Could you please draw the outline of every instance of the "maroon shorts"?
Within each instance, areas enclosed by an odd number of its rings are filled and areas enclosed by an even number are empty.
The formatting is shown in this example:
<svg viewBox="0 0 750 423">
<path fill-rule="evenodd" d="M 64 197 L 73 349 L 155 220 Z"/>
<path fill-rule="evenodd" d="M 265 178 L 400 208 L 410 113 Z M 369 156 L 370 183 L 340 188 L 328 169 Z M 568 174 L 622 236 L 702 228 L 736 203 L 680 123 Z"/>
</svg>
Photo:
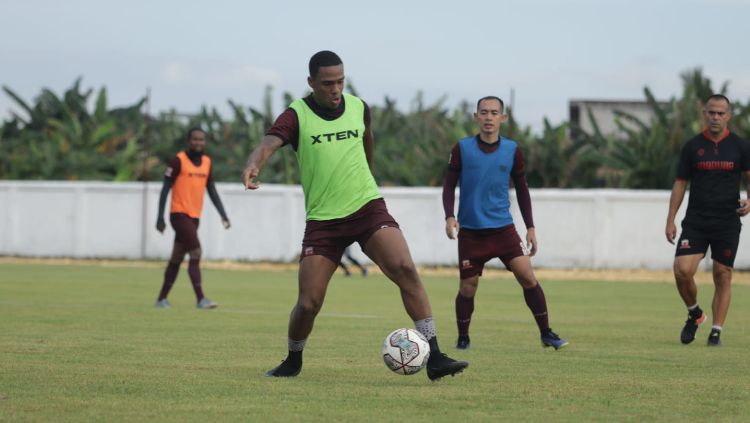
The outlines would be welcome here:
<svg viewBox="0 0 750 423">
<path fill-rule="evenodd" d="M 361 248 L 377 230 L 388 227 L 400 228 L 398 224 L 393 217 L 389 214 L 384 200 L 381 198 L 370 201 L 357 211 L 347 217 L 323 221 L 311 220 L 307 221 L 303 240 L 300 260 L 308 256 L 321 255 L 330 259 L 335 263 L 339 263 L 345 249 L 354 242 L 358 242 Z"/>
<path fill-rule="evenodd" d="M 496 257 L 500 259 L 509 271 L 509 262 L 514 258 L 528 254 L 528 250 L 516 231 L 514 223 L 501 228 L 492 230 L 472 230 L 460 229 L 458 235 L 458 251 L 460 275 L 461 279 L 482 275 L 484 264 L 488 261 Z"/>
<path fill-rule="evenodd" d="M 190 217 L 186 214 L 180 213 L 170 213 L 170 223 L 175 231 L 175 242 L 181 244 L 187 251 L 191 251 L 201 247 L 197 232 L 199 224 L 199 219 Z"/>
</svg>

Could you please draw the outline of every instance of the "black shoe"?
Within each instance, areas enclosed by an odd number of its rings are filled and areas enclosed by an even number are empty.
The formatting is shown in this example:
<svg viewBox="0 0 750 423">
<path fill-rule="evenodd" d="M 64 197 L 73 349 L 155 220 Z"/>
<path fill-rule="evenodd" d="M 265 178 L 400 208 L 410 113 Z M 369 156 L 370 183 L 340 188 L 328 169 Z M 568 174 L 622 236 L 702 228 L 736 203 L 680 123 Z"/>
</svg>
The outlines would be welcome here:
<svg viewBox="0 0 750 423">
<path fill-rule="evenodd" d="M 452 376 L 463 371 L 464 369 L 468 367 L 469 363 L 465 361 L 457 361 L 449 357 L 443 353 L 439 353 L 435 356 L 430 356 L 427 366 L 427 374 L 429 379 L 433 381 L 437 380 L 445 376 L 451 375 Z"/>
<path fill-rule="evenodd" d="M 456 347 L 457 349 L 461 349 L 465 350 L 470 348 L 470 337 L 467 335 L 459 335 L 457 340 Z"/>
<path fill-rule="evenodd" d="M 721 331 L 717 329 L 713 328 L 712 328 L 707 341 L 707 345 L 716 347 L 721 346 L 721 341 L 720 339 Z"/>
<path fill-rule="evenodd" d="M 280 365 L 273 369 L 265 373 L 265 377 L 296 377 L 301 371 L 302 366 L 301 363 L 297 364 L 292 364 L 289 359 L 285 359 Z"/>
<path fill-rule="evenodd" d="M 695 338 L 695 334 L 699 326 L 706 321 L 707 317 L 702 311 L 701 314 L 698 318 L 694 318 L 689 314 L 684 326 L 682 330 L 680 339 L 683 344 L 688 344 L 692 342 Z"/>
</svg>

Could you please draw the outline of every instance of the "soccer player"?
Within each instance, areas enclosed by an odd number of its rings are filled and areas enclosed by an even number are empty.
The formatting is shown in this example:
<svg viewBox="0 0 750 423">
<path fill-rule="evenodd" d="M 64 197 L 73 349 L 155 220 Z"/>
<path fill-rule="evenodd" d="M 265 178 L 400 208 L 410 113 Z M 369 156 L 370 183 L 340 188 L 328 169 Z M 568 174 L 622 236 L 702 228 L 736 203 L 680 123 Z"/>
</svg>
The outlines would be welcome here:
<svg viewBox="0 0 750 423">
<path fill-rule="evenodd" d="M 176 278 L 185 255 L 189 255 L 188 273 L 197 299 L 197 309 L 212 309 L 217 307 L 216 303 L 205 297 L 202 288 L 202 279 L 200 265 L 202 251 L 197 232 L 202 209 L 205 191 L 207 190 L 210 198 L 220 215 L 225 229 L 230 228 L 230 223 L 217 192 L 211 175 L 212 163 L 210 157 L 204 153 L 206 138 L 205 132 L 199 128 L 192 128 L 187 133 L 187 149 L 178 153 L 172 160 L 166 170 L 159 201 L 159 207 L 156 228 L 160 233 L 164 232 L 166 226 L 163 216 L 168 192 L 172 190 L 170 213 L 170 223 L 176 233 L 171 256 L 166 268 L 162 287 L 155 305 L 158 308 L 170 308 L 167 296 Z"/>
<path fill-rule="evenodd" d="M 343 255 L 349 262 L 353 264 L 360 269 L 362 276 L 365 277 L 368 275 L 368 271 L 367 267 L 354 257 L 351 253 L 351 248 L 347 247 L 344 251 Z M 344 262 L 343 257 L 339 264 L 339 266 L 345 271 L 345 276 L 350 277 L 351 275 L 351 271 L 348 265 Z"/>
<path fill-rule="evenodd" d="M 506 118 L 503 101 L 494 95 L 479 99 L 474 117 L 480 128 L 479 134 L 459 140 L 451 152 L 443 189 L 443 204 L 446 221 L 445 230 L 449 239 L 458 238 L 458 252 L 460 275 L 459 290 L 455 300 L 455 306 L 458 331 L 457 348 L 467 350 L 470 346 L 469 327 L 474 309 L 474 299 L 485 262 L 497 257 L 511 271 L 522 288 L 525 300 L 535 319 L 540 332 L 542 345 L 558 350 L 568 345 L 567 341 L 561 338 L 549 327 L 547 306 L 544 293 L 534 274 L 530 259 L 537 251 L 537 245 L 529 191 L 525 176 L 522 154 L 516 142 L 500 136 L 500 128 Z M 526 244 L 522 242 L 517 232 L 510 213 L 509 184 L 512 178 L 522 216 L 527 229 Z M 460 199 L 458 219 L 454 216 L 455 188 L 460 182 Z"/>
<path fill-rule="evenodd" d="M 667 240 L 674 245 L 677 230 L 674 222 L 676 214 L 682 202 L 689 182 L 690 192 L 686 213 L 682 223 L 682 231 L 677 243 L 673 267 L 677 289 L 688 310 L 688 317 L 679 337 L 684 345 L 694 341 L 697 328 L 708 319 L 697 302 L 697 287 L 693 278 L 710 245 L 713 264 L 713 280 L 715 288 L 712 304 L 713 323 L 707 342 L 707 346 L 720 346 L 720 338 L 731 300 L 732 270 L 737 251 L 741 226 L 740 217 L 748 214 L 750 207 L 746 201 L 740 198 L 741 173 L 750 179 L 750 144 L 727 129 L 731 114 L 731 105 L 727 97 L 717 94 L 709 97 L 702 112 L 708 127 L 684 144 L 680 156 L 676 179 L 671 192 L 665 232 Z M 750 199 L 750 184 L 746 195 Z"/>
<path fill-rule="evenodd" d="M 429 300 L 411 257 L 404 237 L 397 223 L 389 213 L 371 172 L 373 157 L 373 137 L 368 106 L 361 99 L 343 92 L 345 76 L 343 64 L 338 55 L 330 51 L 320 51 L 312 56 L 309 62 L 308 84 L 313 94 L 295 101 L 281 114 L 249 157 L 243 175 L 244 186 L 252 190 L 259 188 L 258 176 L 271 155 L 282 146 L 289 145 L 295 150 L 299 163 L 306 210 L 306 223 L 299 265 L 297 302 L 291 312 L 288 328 L 288 356 L 280 365 L 265 374 L 270 377 L 295 377 L 301 372 L 303 349 L 312 330 L 314 321 L 322 306 L 330 279 L 337 268 L 345 248 L 357 241 L 365 253 L 399 288 L 405 309 L 418 331 L 428 339 L 431 350 L 426 373 L 431 380 L 458 373 L 468 366 L 467 362 L 457 361 L 440 352 Z"/>
</svg>

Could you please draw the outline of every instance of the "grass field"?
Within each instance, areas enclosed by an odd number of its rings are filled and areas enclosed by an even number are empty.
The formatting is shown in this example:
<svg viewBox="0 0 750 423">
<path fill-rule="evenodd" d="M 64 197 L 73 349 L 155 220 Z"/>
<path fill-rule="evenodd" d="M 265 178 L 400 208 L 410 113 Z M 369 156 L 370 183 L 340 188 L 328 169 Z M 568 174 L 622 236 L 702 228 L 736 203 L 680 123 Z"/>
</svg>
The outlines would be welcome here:
<svg viewBox="0 0 750 423">
<path fill-rule="evenodd" d="M 517 284 L 508 279 L 483 279 L 472 324 L 472 350 L 456 352 L 453 301 L 457 284 L 455 276 L 425 275 L 443 350 L 471 363 L 465 374 L 431 383 L 423 372 L 406 378 L 388 372 L 379 355 L 382 339 L 394 328 L 413 325 L 403 310 L 396 288 L 378 273 L 367 278 L 335 276 L 305 353 L 305 366 L 299 378 L 278 380 L 262 377 L 285 356 L 287 316 L 296 298 L 296 273 L 291 270 L 204 270 L 205 292 L 221 306 L 213 311 L 196 310 L 184 267 L 170 296 L 173 309 L 161 310 L 152 308 L 162 278 L 161 264 L 101 266 L 93 262 L 68 265 L 29 263 L 0 263 L 0 421 L 159 421 L 332 422 L 661 421 L 750 421 L 750 286 L 737 284 L 721 348 L 711 350 L 704 345 L 709 329 L 701 327 L 696 342 L 684 347 L 678 340 L 685 313 L 671 280 L 644 282 L 542 280 L 549 301 L 552 327 L 572 344 L 560 352 L 540 347 L 537 331 Z M 710 310 L 711 285 L 701 285 L 699 297 L 704 308 Z"/>
</svg>

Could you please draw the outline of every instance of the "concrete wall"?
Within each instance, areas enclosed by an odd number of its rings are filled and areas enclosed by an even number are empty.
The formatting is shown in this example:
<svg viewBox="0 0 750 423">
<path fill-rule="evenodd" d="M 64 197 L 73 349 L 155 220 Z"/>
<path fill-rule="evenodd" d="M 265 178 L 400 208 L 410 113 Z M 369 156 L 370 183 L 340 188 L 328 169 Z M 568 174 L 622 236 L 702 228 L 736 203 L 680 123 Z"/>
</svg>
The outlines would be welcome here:
<svg viewBox="0 0 750 423">
<path fill-rule="evenodd" d="M 44 257 L 166 259 L 169 255 L 174 235 L 170 227 L 163 235 L 154 230 L 160 183 L 54 182 L 0 181 L 0 255 Z M 669 191 L 588 190 L 545 190 L 531 191 L 540 250 L 532 262 L 541 267 L 620 268 L 669 269 L 675 248 L 665 241 L 664 230 Z M 225 231 L 213 206 L 207 197 L 199 231 L 205 258 L 256 261 L 294 261 L 299 253 L 304 226 L 304 199 L 298 186 L 263 185 L 258 191 L 245 191 L 240 184 L 217 184 L 233 227 Z M 456 261 L 456 243 L 445 236 L 440 188 L 382 188 L 391 213 L 401 225 L 415 261 L 420 264 L 454 265 Z M 750 268 L 750 242 L 742 235 L 737 267 Z M 526 234 L 519 211 L 514 203 L 512 211 L 522 237 Z M 684 211 L 684 204 L 678 218 L 678 225 Z"/>
</svg>

